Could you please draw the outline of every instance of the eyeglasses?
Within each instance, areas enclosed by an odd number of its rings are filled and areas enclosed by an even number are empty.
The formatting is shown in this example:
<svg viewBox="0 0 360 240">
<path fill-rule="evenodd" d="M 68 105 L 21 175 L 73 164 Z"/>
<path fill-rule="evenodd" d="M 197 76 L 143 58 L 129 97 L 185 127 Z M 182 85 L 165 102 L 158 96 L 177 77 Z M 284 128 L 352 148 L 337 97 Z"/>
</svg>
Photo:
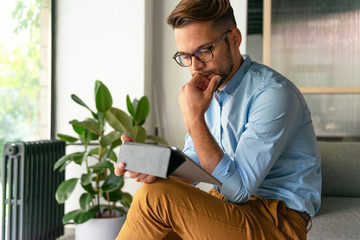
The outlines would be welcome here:
<svg viewBox="0 0 360 240">
<path fill-rule="evenodd" d="M 187 67 L 191 65 L 192 63 L 192 56 L 193 56 L 199 61 L 204 63 L 207 62 L 211 61 L 214 57 L 212 50 L 213 48 L 223 40 L 224 40 L 228 33 L 232 31 L 233 30 L 229 30 L 223 34 L 219 39 L 210 46 L 205 48 L 201 48 L 197 50 L 194 53 L 190 54 L 180 53 L 176 52 L 173 58 L 179 65 L 183 67 Z"/>
</svg>

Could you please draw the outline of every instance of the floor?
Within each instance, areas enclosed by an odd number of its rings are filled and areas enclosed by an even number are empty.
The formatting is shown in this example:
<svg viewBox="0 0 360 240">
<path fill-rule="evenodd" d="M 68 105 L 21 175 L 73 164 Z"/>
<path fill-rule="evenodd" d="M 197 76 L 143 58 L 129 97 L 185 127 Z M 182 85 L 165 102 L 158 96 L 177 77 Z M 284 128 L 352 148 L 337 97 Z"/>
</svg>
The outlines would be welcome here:
<svg viewBox="0 0 360 240">
<path fill-rule="evenodd" d="M 64 235 L 59 238 L 56 239 L 58 240 L 75 240 L 75 231 L 74 227 L 71 227 L 65 226 L 64 231 L 65 232 Z"/>
</svg>

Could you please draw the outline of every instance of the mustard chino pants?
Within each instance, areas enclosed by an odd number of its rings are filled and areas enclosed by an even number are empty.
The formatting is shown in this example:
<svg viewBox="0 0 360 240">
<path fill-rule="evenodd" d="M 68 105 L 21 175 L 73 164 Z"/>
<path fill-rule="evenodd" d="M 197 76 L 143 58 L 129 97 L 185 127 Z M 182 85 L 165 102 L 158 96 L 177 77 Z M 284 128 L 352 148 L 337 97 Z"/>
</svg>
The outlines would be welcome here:
<svg viewBox="0 0 360 240">
<path fill-rule="evenodd" d="M 134 196 L 133 202 L 129 210 L 126 221 L 116 239 L 119 240 L 148 240 L 164 239 L 169 232 L 174 232 L 183 239 L 190 240 L 209 240 L 262 239 L 278 240 L 283 239 L 306 239 L 307 228 L 305 220 L 298 214 L 294 211 L 286 207 L 284 202 L 280 200 L 268 199 L 263 199 L 259 197 L 251 197 L 247 203 L 243 204 L 236 204 L 226 201 L 220 194 L 213 190 L 210 194 L 190 185 L 171 179 L 159 179 L 150 184 L 144 184 Z"/>
</svg>

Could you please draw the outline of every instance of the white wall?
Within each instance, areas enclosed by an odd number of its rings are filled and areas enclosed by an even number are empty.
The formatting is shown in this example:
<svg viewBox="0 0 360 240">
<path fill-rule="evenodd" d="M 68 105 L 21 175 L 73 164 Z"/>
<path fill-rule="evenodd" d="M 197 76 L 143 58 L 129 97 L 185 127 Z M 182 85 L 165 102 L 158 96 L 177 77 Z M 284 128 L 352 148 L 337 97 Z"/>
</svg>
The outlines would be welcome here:
<svg viewBox="0 0 360 240">
<path fill-rule="evenodd" d="M 68 121 L 74 118 L 83 118 L 87 116 L 88 112 L 77 105 L 70 99 L 70 94 L 75 93 L 94 109 L 94 84 L 97 79 L 103 81 L 109 88 L 113 96 L 114 105 L 126 110 L 126 94 L 130 94 L 131 98 L 144 96 L 144 79 L 145 63 L 144 59 L 145 33 L 145 0 L 128 1 L 124 0 L 62 0 L 56 2 L 56 75 L 56 132 L 71 133 L 71 129 Z"/>
<path fill-rule="evenodd" d="M 190 74 L 186 68 L 179 67 L 172 58 L 173 54 L 177 52 L 172 28 L 166 24 L 166 18 L 180 0 L 138 0 L 134 1 L 122 0 L 62 0 L 56 2 L 56 87 L 56 133 L 72 134 L 72 130 L 68 122 L 73 119 L 82 119 L 88 116 L 88 111 L 75 103 L 70 98 L 71 93 L 75 93 L 94 109 L 94 83 L 96 79 L 103 81 L 109 88 L 113 96 L 114 106 L 126 110 L 125 98 L 127 93 L 133 98 L 148 95 L 151 105 L 150 115 L 147 120 L 146 128 L 149 133 L 153 133 L 155 127 L 159 127 L 160 134 L 172 145 L 182 148 L 186 131 L 177 101 L 180 88 L 190 79 Z M 245 53 L 247 0 L 232 0 L 232 5 L 234 9 L 238 25 L 243 34 L 243 42 L 240 48 L 242 53 Z M 70 200 L 65 205 L 66 213 L 78 207 L 78 199 L 82 191 L 81 187 L 77 187 Z M 70 178 L 74 176 L 78 177 L 84 169 L 71 164 L 66 170 L 66 177 Z M 134 194 L 140 185 L 131 179 L 127 179 L 123 190 Z M 67 153 L 82 150 L 75 146 L 67 148 Z"/>
<path fill-rule="evenodd" d="M 89 112 L 71 100 L 70 96 L 73 92 L 86 102 L 95 111 L 94 94 L 94 84 L 97 79 L 103 81 L 111 91 L 113 98 L 114 106 L 126 110 L 126 94 L 130 94 L 131 98 L 139 98 L 145 94 L 144 76 L 148 70 L 145 69 L 145 0 L 130 1 L 126 0 L 62 0 L 56 2 L 56 87 L 56 133 L 72 134 L 72 129 L 68 122 L 73 119 L 81 120 L 89 116 Z M 71 198 L 65 205 L 66 212 L 78 207 L 78 199 L 82 191 L 81 187 L 77 187 Z M 83 169 L 74 164 L 67 167 L 66 172 L 66 178 L 79 177 Z M 127 187 L 134 193 L 139 186 L 130 182 Z M 67 152 L 80 151 L 79 147 L 74 146 L 67 148 Z"/>
</svg>

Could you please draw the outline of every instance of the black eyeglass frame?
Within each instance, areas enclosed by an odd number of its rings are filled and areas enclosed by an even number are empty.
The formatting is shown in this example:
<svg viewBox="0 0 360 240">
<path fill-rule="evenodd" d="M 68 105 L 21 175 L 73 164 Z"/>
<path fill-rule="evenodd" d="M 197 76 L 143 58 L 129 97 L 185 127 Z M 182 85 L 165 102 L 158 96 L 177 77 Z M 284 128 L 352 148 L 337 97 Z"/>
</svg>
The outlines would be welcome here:
<svg viewBox="0 0 360 240">
<path fill-rule="evenodd" d="M 187 54 L 183 53 L 179 54 L 177 51 L 174 55 L 173 58 L 181 67 L 188 67 L 192 65 L 192 56 L 193 56 L 199 61 L 204 63 L 207 62 L 211 61 L 214 57 L 214 55 L 212 49 L 217 45 L 223 40 L 224 40 L 228 33 L 229 33 L 233 30 L 231 29 L 227 31 L 222 35 L 220 36 L 218 40 L 214 42 L 211 46 L 203 48 L 198 49 L 194 52 L 191 54 Z M 198 52 L 205 49 L 209 50 L 211 54 L 211 58 L 205 61 L 200 59 L 198 55 Z M 179 61 L 176 58 L 180 56 L 188 56 L 190 60 L 190 64 L 189 65 L 185 65 L 183 64 Z"/>
</svg>

